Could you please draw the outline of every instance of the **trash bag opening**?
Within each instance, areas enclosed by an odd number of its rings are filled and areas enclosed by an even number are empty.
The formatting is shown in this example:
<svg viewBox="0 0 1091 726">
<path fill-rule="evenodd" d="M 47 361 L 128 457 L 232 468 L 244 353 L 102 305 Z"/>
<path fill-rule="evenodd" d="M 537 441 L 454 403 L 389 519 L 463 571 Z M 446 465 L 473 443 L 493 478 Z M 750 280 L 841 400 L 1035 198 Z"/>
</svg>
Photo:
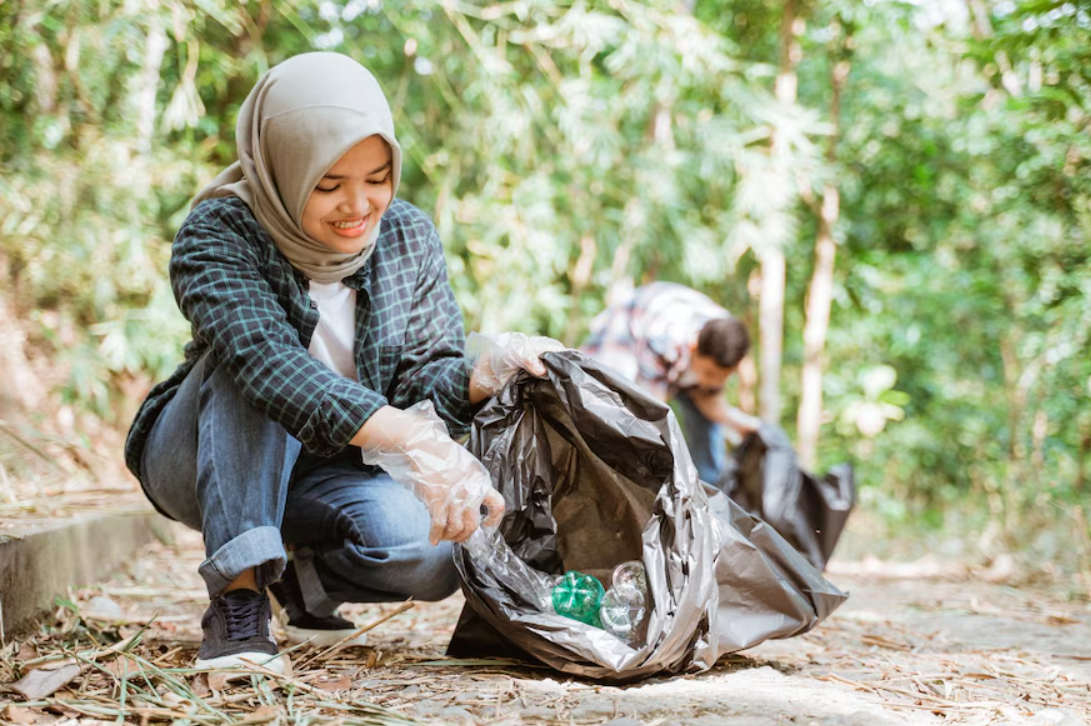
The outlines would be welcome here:
<svg viewBox="0 0 1091 726">
<path fill-rule="evenodd" d="M 508 507 L 499 529 L 517 556 L 540 572 L 558 576 L 573 569 L 591 575 L 608 587 L 613 569 L 622 563 L 642 559 L 642 536 L 652 517 L 655 501 L 662 487 L 671 482 L 676 462 L 662 436 L 662 420 L 671 414 L 668 406 L 621 395 L 598 379 L 600 370 L 574 368 L 562 352 L 543 355 L 551 376 L 544 380 L 522 373 L 502 393 L 506 416 L 481 425 L 480 436 L 492 442 L 482 460 L 504 463 L 503 467 L 490 467 L 494 485 L 506 496 Z M 490 454 L 509 450 L 516 441 L 520 442 L 518 459 Z M 640 419 L 627 409 L 636 405 Z"/>
<path fill-rule="evenodd" d="M 496 488 L 504 495 L 508 511 L 497 534 L 510 548 L 511 556 L 503 568 L 491 559 L 477 562 L 463 546 L 455 546 L 455 558 L 467 603 L 447 650 L 452 656 L 505 655 L 535 660 L 563 672 L 621 684 L 659 673 L 694 672 L 711 668 L 718 656 L 768 639 L 806 632 L 832 611 L 845 598 L 776 533 L 719 492 L 711 500 L 699 480 L 679 428 L 669 408 L 580 353 L 567 351 L 546 354 L 547 379 L 519 376 L 476 415 L 468 447 L 487 467 Z M 536 582 L 547 572 L 546 590 L 552 590 L 555 575 L 574 570 L 604 578 L 614 566 L 640 559 L 650 586 L 645 634 L 636 649 L 607 632 L 529 605 L 545 599 L 524 596 L 526 579 Z"/>
</svg>

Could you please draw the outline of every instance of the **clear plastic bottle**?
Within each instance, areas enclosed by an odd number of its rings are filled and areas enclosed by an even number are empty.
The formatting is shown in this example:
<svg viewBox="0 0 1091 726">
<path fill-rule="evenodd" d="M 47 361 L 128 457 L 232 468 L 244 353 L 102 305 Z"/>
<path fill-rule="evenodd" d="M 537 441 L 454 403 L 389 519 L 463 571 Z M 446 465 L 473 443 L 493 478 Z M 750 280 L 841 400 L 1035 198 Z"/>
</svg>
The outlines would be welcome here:
<svg viewBox="0 0 1091 726">
<path fill-rule="evenodd" d="M 612 586 L 633 586 L 642 593 L 647 594 L 647 577 L 645 567 L 641 561 L 635 560 L 620 564 L 613 570 L 611 580 Z"/>
<path fill-rule="evenodd" d="M 638 561 L 622 563 L 612 573 L 612 584 L 601 601 L 599 616 L 602 628 L 634 647 L 639 647 L 644 637 L 648 598 L 646 571 L 642 563 Z"/>
<path fill-rule="evenodd" d="M 506 543 L 497 531 L 479 528 L 461 545 L 481 567 L 488 567 L 497 580 L 513 590 L 544 613 L 553 611 L 552 592 L 560 578 L 538 571 L 520 559 Z"/>
</svg>

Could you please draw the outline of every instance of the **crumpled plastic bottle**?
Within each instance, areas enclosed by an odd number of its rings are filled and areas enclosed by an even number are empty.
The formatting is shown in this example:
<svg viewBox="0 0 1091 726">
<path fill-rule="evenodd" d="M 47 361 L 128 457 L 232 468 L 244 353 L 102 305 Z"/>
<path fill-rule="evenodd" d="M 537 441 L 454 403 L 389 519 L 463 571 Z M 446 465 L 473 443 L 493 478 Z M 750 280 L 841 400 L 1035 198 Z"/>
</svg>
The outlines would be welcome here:
<svg viewBox="0 0 1091 726">
<path fill-rule="evenodd" d="M 527 564 L 514 553 L 495 529 L 482 527 L 477 530 L 461 545 L 475 560 L 491 569 L 494 577 L 522 595 L 531 604 L 544 612 L 552 612 L 552 591 L 559 578 L 539 571 Z"/>
<path fill-rule="evenodd" d="M 599 620 L 599 608 L 606 591 L 603 586 L 595 577 L 572 570 L 566 573 L 552 589 L 552 604 L 555 612 L 560 615 L 571 618 L 595 627 L 602 627 Z"/>
<path fill-rule="evenodd" d="M 638 647 L 645 636 L 648 595 L 646 572 L 642 562 L 632 561 L 617 566 L 612 573 L 612 585 L 605 594 L 601 602 L 599 617 L 603 629 L 634 647 Z"/>
</svg>

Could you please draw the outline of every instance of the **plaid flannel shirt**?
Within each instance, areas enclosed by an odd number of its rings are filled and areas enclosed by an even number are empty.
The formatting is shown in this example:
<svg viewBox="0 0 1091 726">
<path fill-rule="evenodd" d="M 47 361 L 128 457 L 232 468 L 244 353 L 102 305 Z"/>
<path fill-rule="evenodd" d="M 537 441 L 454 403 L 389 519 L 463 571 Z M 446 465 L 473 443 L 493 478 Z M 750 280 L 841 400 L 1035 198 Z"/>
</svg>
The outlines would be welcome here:
<svg viewBox="0 0 1091 726">
<path fill-rule="evenodd" d="M 200 356 L 207 352 L 230 372 L 245 399 L 299 440 L 308 451 L 324 457 L 339 453 L 374 412 L 388 403 L 401 409 L 428 398 L 456 437 L 465 432 L 474 410 L 469 401 L 469 373 L 464 354 L 463 318 L 449 286 L 443 250 L 434 225 L 421 210 L 396 198 L 383 216 L 377 247 L 365 266 L 343 282 L 357 291 L 355 353 L 358 382 L 341 376 L 310 355 L 308 348 L 320 314 L 308 295 L 308 279 L 289 264 L 243 202 L 234 196 L 204 201 L 193 209 L 176 236 L 169 265 L 172 287 L 181 312 L 191 324 L 193 340 L 185 347 L 185 360 L 170 377 L 153 388 L 135 417 L 126 442 L 126 465 L 138 478 L 143 448 L 156 419 Z"/>
<path fill-rule="evenodd" d="M 679 381 L 689 366 L 691 345 L 695 343 L 702 327 L 710 320 L 729 317 L 729 312 L 701 293 L 679 284 L 667 282 L 655 282 L 631 291 L 628 295 L 614 302 L 591 321 L 589 338 L 579 349 L 600 362 L 611 367 L 664 401 L 677 394 Z"/>
</svg>

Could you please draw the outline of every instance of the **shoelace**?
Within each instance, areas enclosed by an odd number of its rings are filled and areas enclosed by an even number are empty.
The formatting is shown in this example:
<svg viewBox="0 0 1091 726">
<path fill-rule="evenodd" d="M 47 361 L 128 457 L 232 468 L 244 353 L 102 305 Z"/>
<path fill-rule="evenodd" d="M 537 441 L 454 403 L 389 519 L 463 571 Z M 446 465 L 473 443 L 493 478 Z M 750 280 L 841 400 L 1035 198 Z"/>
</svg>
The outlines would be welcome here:
<svg viewBox="0 0 1091 726">
<path fill-rule="evenodd" d="M 249 638 L 259 636 L 261 631 L 261 615 L 264 598 L 260 596 L 246 597 L 237 597 L 225 596 L 224 600 L 226 621 L 229 640 L 234 641 L 245 640 Z"/>
</svg>

